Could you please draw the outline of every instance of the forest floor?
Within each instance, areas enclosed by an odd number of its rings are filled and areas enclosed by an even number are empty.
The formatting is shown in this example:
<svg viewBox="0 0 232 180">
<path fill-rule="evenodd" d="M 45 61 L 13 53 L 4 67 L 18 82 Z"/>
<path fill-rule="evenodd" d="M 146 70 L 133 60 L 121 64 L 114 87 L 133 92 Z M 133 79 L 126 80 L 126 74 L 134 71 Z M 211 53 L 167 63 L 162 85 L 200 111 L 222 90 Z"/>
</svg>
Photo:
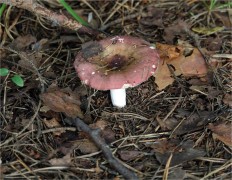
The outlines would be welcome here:
<svg viewBox="0 0 232 180">
<path fill-rule="evenodd" d="M 231 69 L 232 55 L 232 19 L 231 3 L 227 1 L 206 1 L 188 0 L 184 1 L 164 0 L 141 0 L 91 1 L 83 0 L 81 1 L 67 1 L 72 8 L 87 21 L 88 18 L 95 34 L 71 30 L 60 26 L 54 21 L 50 21 L 36 13 L 19 7 L 7 6 L 1 16 L 0 31 L 0 68 L 6 68 L 10 72 L 5 76 L 0 76 L 1 81 L 0 86 L 1 152 L 0 167 L 1 179 L 124 179 L 126 174 L 120 173 L 109 164 L 110 160 L 102 152 L 97 142 L 93 142 L 88 133 L 82 131 L 73 124 L 68 117 L 73 115 L 81 118 L 83 122 L 93 129 L 101 128 L 101 137 L 114 156 L 118 159 L 117 163 L 125 167 L 140 179 L 194 179 L 232 179 L 231 149 L 232 145 L 231 133 L 232 81 Z M 178 47 L 191 46 L 199 51 L 208 68 L 206 73 L 202 75 L 186 76 L 182 73 L 170 75 L 171 83 L 161 79 L 158 85 L 156 76 L 150 78 L 136 87 L 127 89 L 127 105 L 123 108 L 115 108 L 111 103 L 109 91 L 99 91 L 82 84 L 73 66 L 76 55 L 81 51 L 83 43 L 121 35 L 127 35 L 141 38 L 152 44 L 159 43 L 166 47 L 167 52 L 173 50 L 179 54 Z M 55 12 L 64 14 L 71 19 L 72 18 L 59 2 L 54 0 L 43 0 L 38 3 Z M 209 64 L 215 64 L 212 69 Z"/>
</svg>

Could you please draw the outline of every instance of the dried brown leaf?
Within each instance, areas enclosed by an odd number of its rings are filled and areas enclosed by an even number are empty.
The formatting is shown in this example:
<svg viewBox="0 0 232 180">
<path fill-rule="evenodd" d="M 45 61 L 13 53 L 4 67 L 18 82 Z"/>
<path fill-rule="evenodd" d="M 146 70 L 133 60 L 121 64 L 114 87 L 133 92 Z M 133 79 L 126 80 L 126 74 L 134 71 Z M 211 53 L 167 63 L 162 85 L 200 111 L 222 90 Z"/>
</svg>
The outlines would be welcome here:
<svg viewBox="0 0 232 180">
<path fill-rule="evenodd" d="M 232 94 L 226 94 L 223 99 L 224 104 L 229 105 L 227 106 L 232 107 Z"/>
<path fill-rule="evenodd" d="M 158 88 L 158 90 L 161 90 L 165 88 L 169 85 L 170 85 L 174 82 L 174 78 L 170 76 L 172 75 L 171 74 L 167 65 L 166 62 L 160 62 L 159 67 L 155 75 L 155 83 L 157 84 Z"/>
<path fill-rule="evenodd" d="M 182 57 L 179 61 L 173 61 L 173 63 L 170 62 L 170 64 L 174 65 L 174 67 L 178 69 L 180 68 L 181 74 L 183 74 L 185 76 L 192 76 L 201 77 L 206 75 L 208 71 L 208 68 L 205 61 L 200 52 L 198 49 L 194 49 L 192 54 L 191 55 L 186 57 L 182 56 Z"/>
<path fill-rule="evenodd" d="M 25 127 L 27 124 L 28 126 L 28 124 L 30 121 L 30 119 L 25 119 L 24 117 L 21 121 L 22 126 Z M 34 123 L 32 124 L 26 129 L 31 130 L 37 129 L 37 125 Z"/>
<path fill-rule="evenodd" d="M 186 31 L 189 29 L 189 25 L 185 22 L 182 20 L 178 19 L 177 21 L 173 22 L 174 23 L 167 27 L 166 27 L 164 31 L 164 35 L 163 37 L 166 42 L 170 44 L 172 44 L 175 37 L 176 35 L 181 36 L 182 40 L 183 38 L 184 40 L 187 35 Z"/>
<path fill-rule="evenodd" d="M 43 49 L 47 46 L 48 42 L 48 39 L 44 38 L 45 39 L 42 39 L 34 44 L 33 43 L 32 49 L 36 51 L 39 51 Z"/>
<path fill-rule="evenodd" d="M 116 133 L 110 128 L 105 128 L 101 133 L 101 135 L 105 140 L 107 144 L 114 142 L 116 140 L 115 135 L 116 137 Z"/>
<path fill-rule="evenodd" d="M 49 160 L 49 163 L 54 166 L 70 166 L 71 164 L 71 159 L 72 161 L 71 154 L 69 153 L 67 154 L 61 158 L 54 158 Z"/>
<path fill-rule="evenodd" d="M 110 143 L 116 140 L 115 136 L 115 132 L 109 127 L 107 127 L 109 124 L 109 122 L 100 119 L 99 121 L 98 119 L 98 121 L 94 123 L 89 125 L 90 127 L 94 129 L 98 128 L 101 129 L 101 136 L 105 139 L 106 143 Z"/>
<path fill-rule="evenodd" d="M 206 63 L 199 50 L 195 48 L 194 49 L 190 47 L 180 46 L 169 45 L 157 43 L 156 46 L 160 56 L 161 61 L 159 65 L 159 67 L 156 74 L 155 75 L 155 81 L 158 86 L 159 90 L 161 90 L 168 86 L 172 84 L 174 80 L 170 71 L 166 64 L 171 64 L 174 68 L 174 74 L 177 76 L 181 75 L 181 74 L 186 77 L 203 77 L 207 75 L 208 71 L 208 67 Z"/>
<path fill-rule="evenodd" d="M 186 171 L 181 168 L 183 167 L 178 167 L 171 169 L 169 175 L 168 176 L 168 180 L 183 180 L 187 178 L 185 178 L 186 172 Z"/>
<path fill-rule="evenodd" d="M 15 50 L 22 50 L 31 44 L 35 42 L 36 42 L 36 38 L 33 36 L 29 34 L 28 35 L 22 36 L 18 36 L 10 45 L 11 48 Z"/>
<path fill-rule="evenodd" d="M 94 123 L 89 125 L 89 127 L 95 129 L 99 128 L 99 129 L 103 130 L 107 127 L 105 126 L 108 126 L 109 123 L 107 121 L 103 120 L 99 119 L 101 120 L 98 120 Z"/>
<path fill-rule="evenodd" d="M 19 55 L 20 59 L 18 63 L 23 67 L 32 71 L 34 71 L 41 65 L 42 55 L 41 53 L 37 52 L 38 53 L 29 54 L 25 52 L 20 52 Z"/>
<path fill-rule="evenodd" d="M 231 123 L 227 124 L 224 122 L 222 123 L 217 125 L 211 124 L 208 125 L 208 127 L 213 133 L 213 138 L 217 139 L 221 141 L 225 144 L 231 147 L 232 147 L 232 125 Z"/>
<path fill-rule="evenodd" d="M 170 118 L 165 121 L 166 128 L 173 131 L 172 134 L 175 135 L 181 135 L 189 132 L 193 132 L 198 130 L 204 127 L 209 121 L 209 120 L 214 118 L 215 116 L 216 115 L 211 112 L 207 111 L 201 111 L 193 113 L 180 109 L 178 109 L 178 114 L 176 114 L 180 117 L 173 119 L 175 118 Z M 182 111 L 185 114 L 181 115 Z"/>
<path fill-rule="evenodd" d="M 193 147 L 194 143 L 191 141 L 187 141 L 183 143 L 180 141 L 176 139 L 171 139 L 169 140 L 165 139 L 161 139 L 156 141 L 152 144 L 150 143 L 145 144 L 149 147 L 152 147 L 156 157 L 159 162 L 163 165 L 165 165 L 167 162 L 171 154 L 173 155 L 171 161 L 170 165 L 172 166 L 183 163 L 184 162 L 192 160 L 205 155 L 205 152 L 201 150 L 195 149 Z"/>
<path fill-rule="evenodd" d="M 140 151 L 132 150 L 120 150 L 122 151 L 118 151 L 118 155 L 119 154 L 121 159 L 125 161 L 130 161 L 135 159 L 142 154 Z"/>
<path fill-rule="evenodd" d="M 147 8 L 147 12 L 145 12 L 142 14 L 142 18 L 140 22 L 142 24 L 147 26 L 151 26 L 155 25 L 161 27 L 163 27 L 163 23 L 164 9 L 160 8 L 157 8 L 153 6 L 148 6 Z M 144 16 L 146 17 L 143 17 Z"/>
<path fill-rule="evenodd" d="M 48 91 L 40 95 L 40 97 L 46 106 L 47 106 L 52 110 L 56 112 L 62 112 L 66 114 L 67 116 L 75 118 L 76 117 L 84 118 L 82 117 L 84 117 L 82 112 L 80 108 L 80 105 L 81 103 L 78 95 L 72 92 L 71 90 L 67 89 L 60 89 L 56 87 L 51 87 L 53 88 L 48 89 Z"/>
<path fill-rule="evenodd" d="M 61 126 L 59 122 L 56 118 L 53 118 L 49 120 L 45 119 L 43 119 L 43 123 L 49 128 L 56 128 L 61 127 Z M 57 136 L 59 136 L 66 131 L 54 131 L 53 134 Z"/>
<path fill-rule="evenodd" d="M 79 149 L 83 154 L 87 154 L 92 153 L 99 151 L 98 147 L 91 141 L 88 139 L 81 139 L 83 140 L 79 140 L 75 141 L 75 145 L 76 149 Z"/>
</svg>

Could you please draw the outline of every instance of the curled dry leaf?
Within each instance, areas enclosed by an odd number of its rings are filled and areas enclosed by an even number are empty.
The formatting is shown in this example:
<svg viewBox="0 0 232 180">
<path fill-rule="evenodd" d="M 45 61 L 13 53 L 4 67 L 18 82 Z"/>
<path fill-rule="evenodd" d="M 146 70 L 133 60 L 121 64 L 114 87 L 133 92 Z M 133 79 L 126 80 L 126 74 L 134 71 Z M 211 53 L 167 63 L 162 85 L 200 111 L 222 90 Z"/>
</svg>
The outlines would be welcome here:
<svg viewBox="0 0 232 180">
<path fill-rule="evenodd" d="M 27 126 L 30 121 L 30 119 L 25 119 L 24 117 L 21 121 L 22 126 L 25 127 Z M 34 130 L 38 128 L 36 124 L 34 123 L 33 123 L 28 127 L 26 128 L 29 130 Z"/>
<path fill-rule="evenodd" d="M 49 120 L 45 119 L 43 119 L 43 123 L 49 128 L 56 128 L 61 127 L 61 126 L 59 122 L 56 118 L 53 118 Z M 66 131 L 54 131 L 53 134 L 57 136 L 59 136 Z"/>
<path fill-rule="evenodd" d="M 32 49 L 36 51 L 39 51 L 45 48 L 45 47 L 48 43 L 48 39 L 44 38 L 45 39 L 42 39 L 39 41 L 32 45 Z"/>
<path fill-rule="evenodd" d="M 36 37 L 33 36 L 29 34 L 24 36 L 19 36 L 10 44 L 10 48 L 11 48 L 18 51 L 19 49 L 19 51 L 22 50 L 31 44 L 35 42 L 36 42 Z"/>
<path fill-rule="evenodd" d="M 232 107 L 232 95 L 230 94 L 226 94 L 223 99 L 224 104 L 229 105 L 229 107 Z"/>
<path fill-rule="evenodd" d="M 115 132 L 109 127 L 107 127 L 109 123 L 110 122 L 108 122 L 104 120 L 98 120 L 98 121 L 94 123 L 89 125 L 90 127 L 94 129 L 98 128 L 101 129 L 101 136 L 105 139 L 106 143 L 110 143 L 116 140 L 115 136 Z"/>
<path fill-rule="evenodd" d="M 178 167 L 171 169 L 169 175 L 168 174 L 168 179 L 173 180 L 178 180 L 176 179 L 180 180 L 184 180 L 186 177 L 185 178 L 186 172 L 186 171 L 181 168 L 183 167 Z"/>
<path fill-rule="evenodd" d="M 91 141 L 88 139 L 84 139 L 80 140 L 76 140 L 75 142 L 75 146 L 77 150 L 78 148 L 83 154 L 87 154 L 94 153 L 98 151 L 99 151 L 98 147 Z"/>
<path fill-rule="evenodd" d="M 178 117 L 169 118 L 164 122 L 163 122 L 161 127 L 165 128 L 166 129 L 171 130 L 173 135 L 181 135 L 187 133 L 196 131 L 204 127 L 211 119 L 215 118 L 216 115 L 213 113 L 209 111 L 201 111 L 192 113 L 184 110 L 182 109 L 177 109 L 178 114 Z"/>
<path fill-rule="evenodd" d="M 67 154 L 61 158 L 54 158 L 49 160 L 49 163 L 54 166 L 70 166 L 71 164 L 71 159 L 72 161 L 71 154 L 69 153 Z"/>
<path fill-rule="evenodd" d="M 41 64 L 42 57 L 42 53 L 37 52 L 32 54 L 31 54 L 24 52 L 20 52 L 19 55 L 20 59 L 18 63 L 23 67 L 28 70 L 35 71 Z"/>
<path fill-rule="evenodd" d="M 157 43 L 156 46 L 162 61 L 159 65 L 158 71 L 155 75 L 156 79 L 155 81 L 158 86 L 159 90 L 161 90 L 171 84 L 174 80 L 167 65 L 168 64 L 172 65 L 174 68 L 174 74 L 177 76 L 182 74 L 183 76 L 188 77 L 202 77 L 206 76 L 209 70 L 207 65 L 199 50 L 195 48 L 180 46 L 169 45 Z"/>
<path fill-rule="evenodd" d="M 56 112 L 62 112 L 66 114 L 67 116 L 75 118 L 76 117 L 84 118 L 82 117 L 84 117 L 82 112 L 80 108 L 80 105 L 81 103 L 78 95 L 74 93 L 69 89 L 60 89 L 57 87 L 52 87 L 48 89 L 48 91 L 40 95 L 41 100 L 43 101 L 46 106 L 47 106 L 52 110 Z"/>
<path fill-rule="evenodd" d="M 175 21 L 169 26 L 164 29 L 164 35 L 163 37 L 166 42 L 170 44 L 173 43 L 174 38 L 178 35 L 179 37 L 180 35 L 181 39 L 185 39 L 187 36 L 186 30 L 187 32 L 189 29 L 189 25 L 184 21 L 179 19 Z"/>
<path fill-rule="evenodd" d="M 201 150 L 195 149 L 193 147 L 194 143 L 191 141 L 187 141 L 183 143 L 179 140 L 175 139 L 166 140 L 168 139 L 161 139 L 156 141 L 153 143 L 149 143 L 151 142 L 144 144 L 147 146 L 153 148 L 153 152 L 155 152 L 155 155 L 158 161 L 163 165 L 165 165 L 167 162 L 171 154 L 173 155 L 171 161 L 170 165 L 172 166 L 183 163 L 184 162 L 192 160 L 205 155 L 205 152 Z"/>
<path fill-rule="evenodd" d="M 139 157 L 140 156 L 141 158 L 142 153 L 140 151 L 134 150 L 122 150 L 117 153 L 119 154 L 121 159 L 125 161 L 130 161 L 135 159 Z"/>
<path fill-rule="evenodd" d="M 228 146 L 232 148 L 232 124 L 227 124 L 223 122 L 223 123 L 217 125 L 211 124 L 208 125 L 208 127 L 213 133 L 213 138 L 217 139 L 221 141 Z"/>
<path fill-rule="evenodd" d="M 89 127 L 95 129 L 100 128 L 98 129 L 104 130 L 108 124 L 108 122 L 104 120 L 100 120 L 102 119 L 99 120 L 94 123 L 89 125 Z"/>
<path fill-rule="evenodd" d="M 166 62 L 162 59 L 161 60 L 159 66 L 159 67 L 156 74 L 155 75 L 155 82 L 157 85 L 159 90 L 161 90 L 165 88 L 169 85 L 170 85 L 174 82 L 174 78 L 172 77 Z"/>
</svg>

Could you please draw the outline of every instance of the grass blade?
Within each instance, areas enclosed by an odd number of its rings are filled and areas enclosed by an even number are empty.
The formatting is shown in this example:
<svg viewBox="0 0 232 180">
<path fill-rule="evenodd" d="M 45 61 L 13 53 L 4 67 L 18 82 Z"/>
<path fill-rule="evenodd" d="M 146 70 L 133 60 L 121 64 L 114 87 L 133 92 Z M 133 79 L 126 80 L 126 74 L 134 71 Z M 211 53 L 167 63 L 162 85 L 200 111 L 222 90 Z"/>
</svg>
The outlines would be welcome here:
<svg viewBox="0 0 232 180">
<path fill-rule="evenodd" d="M 59 0 L 59 1 L 68 12 L 72 15 L 74 19 L 83 25 L 88 27 L 90 25 L 78 15 L 77 15 L 73 9 L 64 1 L 66 0 Z"/>
</svg>

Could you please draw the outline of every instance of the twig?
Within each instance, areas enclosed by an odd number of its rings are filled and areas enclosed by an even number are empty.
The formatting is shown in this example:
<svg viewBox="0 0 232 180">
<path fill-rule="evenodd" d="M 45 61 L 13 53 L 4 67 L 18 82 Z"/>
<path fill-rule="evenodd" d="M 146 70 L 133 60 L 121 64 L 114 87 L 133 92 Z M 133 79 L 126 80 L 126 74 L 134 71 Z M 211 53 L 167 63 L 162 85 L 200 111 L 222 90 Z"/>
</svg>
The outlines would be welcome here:
<svg viewBox="0 0 232 180">
<path fill-rule="evenodd" d="M 142 14 L 140 13 L 142 12 L 136 12 L 138 13 L 128 15 L 128 16 L 121 18 L 115 20 L 110 22 L 110 23 L 107 24 L 102 26 L 100 29 L 100 30 L 104 31 L 105 30 L 111 26 L 113 26 L 122 22 L 123 21 L 129 20 L 137 17 Z"/>
<path fill-rule="evenodd" d="M 170 164 L 173 156 L 172 152 L 169 157 L 165 166 L 165 168 L 162 180 L 167 180 L 168 178 Z"/>
<path fill-rule="evenodd" d="M 32 0 L 0 0 L 0 4 L 3 3 L 4 3 L 8 5 L 15 6 L 19 8 L 25 9 L 39 16 L 41 16 L 51 21 L 53 24 L 65 27 L 75 31 L 77 31 L 85 33 L 92 35 L 96 34 L 96 31 L 94 31 L 90 28 L 81 25 L 81 24 L 74 20 L 70 19 L 67 17 L 65 15 L 56 13 L 37 3 L 36 1 Z"/>
<path fill-rule="evenodd" d="M 163 123 L 164 126 L 165 124 L 164 123 L 168 118 L 174 111 L 176 109 L 180 102 L 182 97 L 182 90 L 181 93 L 177 101 L 171 110 L 170 112 L 169 110 L 169 112 L 165 117 L 163 120 L 158 120 L 158 119 L 156 120 L 161 121 L 159 123 Z M 156 127 L 155 132 L 159 130 L 158 129 L 163 125 L 160 124 L 160 125 Z"/>
<path fill-rule="evenodd" d="M 80 119 L 78 118 L 74 118 L 76 119 L 72 119 L 75 126 L 81 130 L 86 133 L 91 137 L 93 141 L 102 151 L 105 157 L 108 161 L 111 166 L 122 175 L 125 179 L 138 180 L 138 178 L 135 174 L 135 173 L 131 171 L 121 164 L 120 161 L 115 158 L 112 153 L 110 149 L 106 143 L 105 142 L 103 138 L 102 139 L 99 133 L 100 133 L 100 129 L 92 129 L 87 125 Z"/>
</svg>

